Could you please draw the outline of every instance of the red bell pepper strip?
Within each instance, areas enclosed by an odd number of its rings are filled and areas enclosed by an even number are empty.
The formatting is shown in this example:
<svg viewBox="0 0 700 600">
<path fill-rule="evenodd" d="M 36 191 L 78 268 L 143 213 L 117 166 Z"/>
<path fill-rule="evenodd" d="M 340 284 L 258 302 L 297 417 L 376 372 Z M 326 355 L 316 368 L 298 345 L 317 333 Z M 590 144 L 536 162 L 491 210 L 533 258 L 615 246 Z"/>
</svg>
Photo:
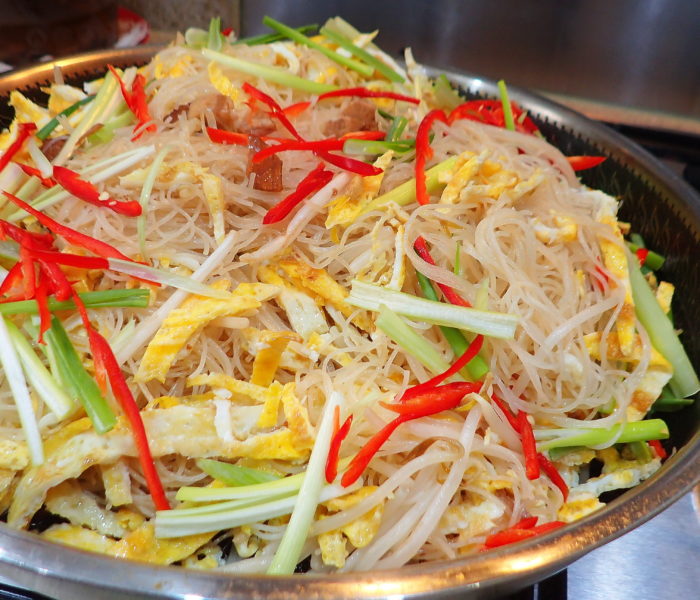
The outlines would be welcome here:
<svg viewBox="0 0 700 600">
<path fill-rule="evenodd" d="M 447 370 L 422 383 L 407 389 L 398 401 L 406 401 L 427 391 L 436 387 L 445 380 L 458 372 L 472 360 L 480 351 L 483 344 L 484 335 L 477 335 L 465 351 Z M 480 381 L 477 389 L 473 390 L 478 392 L 481 387 Z"/>
<path fill-rule="evenodd" d="M 282 111 L 287 117 L 295 117 L 303 112 L 311 105 L 311 101 L 303 101 L 291 105 L 284 108 Z"/>
<path fill-rule="evenodd" d="M 423 119 L 420 124 L 417 131 L 416 138 L 415 179 L 416 179 L 416 199 L 420 205 L 424 205 L 429 203 L 429 197 L 426 186 L 425 167 L 426 162 L 433 156 L 433 151 L 430 145 L 430 130 L 434 122 L 439 120 L 444 123 L 448 122 L 445 112 L 439 109 L 433 109 Z"/>
<path fill-rule="evenodd" d="M 118 250 L 110 245 L 59 223 L 12 194 L 6 192 L 2 193 L 17 206 L 33 216 L 45 227 L 63 238 L 70 243 L 88 250 L 96 254 L 105 258 L 116 258 L 133 262 Z"/>
<path fill-rule="evenodd" d="M 383 407 L 402 415 L 411 415 L 415 418 L 456 408 L 467 394 L 479 392 L 482 386 L 482 382 L 454 382 L 437 387 L 433 387 L 412 395 L 408 398 L 403 397 L 399 403 L 389 403 L 379 402 Z"/>
<path fill-rule="evenodd" d="M 269 209 L 263 219 L 263 224 L 267 225 L 276 223 L 282 220 L 300 203 L 311 194 L 316 192 L 329 183 L 333 176 L 332 172 L 324 169 L 323 163 L 319 163 L 319 165 L 312 171 L 298 184 L 296 189 L 273 207 Z"/>
<path fill-rule="evenodd" d="M 600 164 L 606 160 L 606 157 L 602 156 L 568 156 L 566 158 L 574 171 L 579 171 L 592 168 Z"/>
<path fill-rule="evenodd" d="M 349 433 L 353 418 L 351 413 L 340 427 L 339 423 L 339 408 L 337 405 L 334 415 L 335 423 L 333 435 L 331 439 L 325 471 L 325 475 L 327 483 L 332 483 L 335 479 L 337 475 L 340 448 L 342 443 Z"/>
<path fill-rule="evenodd" d="M 565 523 L 560 521 L 553 521 L 539 526 L 528 528 L 510 528 L 487 537 L 484 544 L 485 548 L 493 548 L 517 542 L 549 532 L 565 525 Z"/>
<path fill-rule="evenodd" d="M 420 103 L 420 99 L 388 91 L 376 91 L 361 87 L 347 88 L 330 91 L 319 95 L 318 99 L 319 101 L 330 98 L 347 97 L 378 98 L 386 98 L 411 103 L 416 105 Z"/>
<path fill-rule="evenodd" d="M 18 131 L 15 139 L 0 157 L 0 173 L 6 166 L 21 149 L 25 142 L 37 129 L 36 123 L 20 123 L 18 127 Z"/>
<path fill-rule="evenodd" d="M 646 248 L 638 248 L 636 251 L 636 255 L 638 259 L 640 267 L 644 266 L 645 263 L 647 259 L 649 252 L 650 251 Z"/>
<path fill-rule="evenodd" d="M 565 502 L 567 500 L 569 492 L 568 486 L 552 462 L 542 454 L 538 452 L 537 459 L 540 467 L 549 478 L 561 492 Z"/>
<path fill-rule="evenodd" d="M 99 207 L 107 208 L 119 214 L 127 216 L 141 216 L 142 208 L 139 202 L 134 200 L 122 202 L 109 198 L 102 200 L 100 191 L 90 182 L 82 179 L 78 173 L 64 167 L 58 166 L 53 166 L 53 177 L 58 184 L 71 194 L 79 199 Z"/>
<path fill-rule="evenodd" d="M 35 167 L 25 164 L 16 162 L 16 164 L 22 169 L 24 173 L 28 175 L 37 177 L 40 181 L 42 186 L 49 188 L 56 186 L 56 181 L 51 177 L 44 177 L 39 169 Z"/>
<path fill-rule="evenodd" d="M 467 307 L 471 307 L 472 305 L 458 294 L 451 286 L 436 282 L 438 286 L 449 303 L 460 306 Z M 419 236 L 414 243 L 414 248 L 418 255 L 427 263 L 435 266 L 436 264 L 430 253 L 425 239 L 421 236 Z"/>
<path fill-rule="evenodd" d="M 170 508 L 162 483 L 155 467 L 147 436 L 140 412 L 117 361 L 107 340 L 92 327 L 84 304 L 78 294 L 73 290 L 73 298 L 86 328 L 94 361 L 106 374 L 115 397 L 119 402 L 130 424 L 139 459 L 152 499 L 157 510 L 169 510 Z"/>
<path fill-rule="evenodd" d="M 258 163 L 275 154 L 287 151 L 317 151 L 342 150 L 344 144 L 344 140 L 333 138 L 313 141 L 306 141 L 290 140 L 271 146 L 264 148 L 252 156 L 252 163 Z"/>
<path fill-rule="evenodd" d="M 540 465 L 537 456 L 536 444 L 532 427 L 527 417 L 528 415 L 523 411 L 519 411 L 517 419 L 525 460 L 526 475 L 528 479 L 533 480 L 538 479 L 540 475 Z"/>
<path fill-rule="evenodd" d="M 504 415 L 513 429 L 516 433 L 520 433 L 520 427 L 519 422 L 509 409 L 504 401 L 500 397 L 495 394 L 492 394 L 491 398 L 493 402 L 497 405 L 500 410 Z"/>
<path fill-rule="evenodd" d="M 667 459 L 667 453 L 663 446 L 659 440 L 650 440 L 648 443 L 649 445 L 654 451 L 661 460 Z"/>
<path fill-rule="evenodd" d="M 145 91 L 145 79 L 143 75 L 139 73 L 135 77 L 130 90 L 128 90 L 125 83 L 112 65 L 107 66 L 119 83 L 123 97 L 128 107 L 134 115 L 137 121 L 137 125 L 134 129 L 135 132 L 146 123 L 152 120 L 148 107 Z M 156 125 L 152 123 L 140 131 L 136 136 L 132 138 L 132 141 L 141 137 L 145 131 L 152 132 L 156 131 Z"/>
</svg>

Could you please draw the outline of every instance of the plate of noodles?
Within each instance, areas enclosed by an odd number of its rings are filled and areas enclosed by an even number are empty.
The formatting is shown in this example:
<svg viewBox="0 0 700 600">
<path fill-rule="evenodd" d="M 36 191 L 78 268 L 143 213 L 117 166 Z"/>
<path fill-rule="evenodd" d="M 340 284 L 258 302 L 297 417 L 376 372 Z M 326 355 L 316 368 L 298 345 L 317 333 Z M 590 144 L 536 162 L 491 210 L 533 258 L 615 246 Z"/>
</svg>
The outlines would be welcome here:
<svg viewBox="0 0 700 600">
<path fill-rule="evenodd" d="M 150 597 L 375 597 L 515 588 L 542 577 L 654 515 L 693 487 L 700 459 L 692 401 L 700 386 L 695 371 L 700 345 L 682 330 L 698 317 L 700 202 L 691 190 L 634 144 L 573 112 L 507 85 L 424 67 L 408 52 L 400 64 L 340 17 L 330 19 L 319 29 L 293 28 L 266 17 L 271 34 L 240 40 L 213 18 L 209 31 L 190 29 L 166 47 L 95 53 L 11 74 L 0 85 L 9 107 L 0 139 L 0 511 L 4 516 L 0 573 L 53 596 Z"/>
</svg>

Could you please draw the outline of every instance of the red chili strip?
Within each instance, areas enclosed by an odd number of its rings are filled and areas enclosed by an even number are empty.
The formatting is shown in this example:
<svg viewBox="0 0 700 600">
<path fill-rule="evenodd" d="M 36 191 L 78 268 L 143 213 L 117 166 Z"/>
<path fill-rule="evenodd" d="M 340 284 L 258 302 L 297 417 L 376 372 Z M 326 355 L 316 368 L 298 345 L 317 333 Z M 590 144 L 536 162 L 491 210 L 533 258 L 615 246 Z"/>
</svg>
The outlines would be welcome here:
<svg viewBox="0 0 700 600">
<path fill-rule="evenodd" d="M 50 284 L 49 288 L 52 290 L 57 300 L 62 301 L 68 300 L 72 294 L 72 288 L 65 275 L 58 265 L 41 259 L 37 259 L 41 270 L 44 275 L 48 280 Z M 35 254 L 36 250 L 31 254 Z"/>
<path fill-rule="evenodd" d="M 472 342 L 461 356 L 445 371 L 422 383 L 407 389 L 398 401 L 406 401 L 430 389 L 434 388 L 448 378 L 455 374 L 468 364 L 480 351 L 483 344 L 484 336 L 480 334 L 476 336 Z M 478 392 L 482 386 L 479 381 L 477 390 L 473 390 Z"/>
<path fill-rule="evenodd" d="M 356 159 L 341 155 L 332 154 L 328 152 L 317 152 L 315 154 L 327 162 L 344 170 L 363 176 L 373 176 L 383 173 L 382 169 Z"/>
<path fill-rule="evenodd" d="M 501 128 L 505 127 L 505 119 L 501 100 L 470 100 L 458 106 L 449 113 L 448 120 L 449 124 L 453 123 L 457 120 L 464 119 L 476 121 Z M 513 114 L 516 130 L 523 133 L 533 134 L 538 131 L 537 126 L 527 114 L 527 113 L 519 108 L 515 103 L 511 102 L 511 107 Z"/>
<path fill-rule="evenodd" d="M 640 267 L 644 266 L 645 263 L 647 259 L 649 252 L 650 251 L 646 248 L 638 248 L 636 251 L 636 255 L 638 259 Z"/>
<path fill-rule="evenodd" d="M 450 286 L 435 282 L 438 286 L 449 303 L 459 306 L 468 307 L 472 306 L 468 301 L 463 298 Z M 419 236 L 414 243 L 414 248 L 418 255 L 426 262 L 436 267 L 436 263 L 431 255 L 426 242 L 422 236 Z"/>
<path fill-rule="evenodd" d="M 138 73 L 135 77 L 130 90 L 128 90 L 125 83 L 111 64 L 107 66 L 119 83 L 123 97 L 128 107 L 134 115 L 137 121 L 137 125 L 134 129 L 134 133 L 145 124 L 152 120 L 149 110 L 145 90 L 145 79 L 143 75 Z M 141 137 L 145 131 L 152 132 L 156 131 L 156 125 L 152 123 L 142 130 L 132 139 L 132 141 Z"/>
<path fill-rule="evenodd" d="M 252 163 L 258 163 L 275 154 L 287 151 L 319 151 L 342 150 L 344 144 L 344 140 L 332 138 L 313 141 L 305 141 L 291 140 L 279 143 L 273 146 L 269 146 L 257 152 L 252 158 Z"/>
<path fill-rule="evenodd" d="M 21 163 L 15 162 L 21 168 L 24 173 L 28 175 L 37 177 L 40 181 L 42 186 L 48 188 L 54 187 L 56 185 L 56 181 L 51 177 L 44 177 L 39 169 L 35 167 Z"/>
<path fill-rule="evenodd" d="M 6 192 L 2 193 L 17 206 L 33 216 L 45 227 L 63 238 L 70 243 L 79 246 L 105 258 L 116 258 L 133 262 L 118 250 L 110 245 L 59 223 L 12 194 Z"/>
<path fill-rule="evenodd" d="M 659 440 L 650 440 L 648 443 L 649 445 L 654 451 L 661 460 L 665 460 L 668 456 L 666 451 L 663 446 Z"/>
<path fill-rule="evenodd" d="M 331 439 L 325 471 L 325 475 L 327 483 L 332 483 L 335 479 L 337 475 L 340 448 L 342 443 L 349 433 L 353 418 L 352 414 L 347 417 L 342 426 L 339 426 L 339 407 L 336 405 L 336 411 L 334 416 L 336 420 L 335 424 L 334 433 Z"/>
<path fill-rule="evenodd" d="M 540 475 L 540 464 L 538 460 L 537 453 L 536 444 L 532 427 L 527 417 L 528 415 L 523 411 L 519 411 L 517 419 L 525 460 L 526 475 L 528 479 L 533 480 L 538 479 Z"/>
<path fill-rule="evenodd" d="M 286 107 L 281 111 L 288 117 L 293 117 L 297 116 L 303 112 L 311 105 L 311 101 L 303 101 L 291 105 Z"/>
<path fill-rule="evenodd" d="M 106 373 L 115 397 L 119 402 L 130 424 L 140 463 L 152 498 L 157 510 L 169 510 L 170 508 L 162 483 L 155 467 L 147 436 L 140 412 L 112 350 L 105 338 L 92 327 L 84 304 L 78 294 L 73 290 L 73 297 L 87 331 L 94 360 Z"/>
<path fill-rule="evenodd" d="M 46 262 L 47 264 L 62 265 L 84 269 L 92 270 L 97 269 L 102 270 L 109 269 L 109 264 L 108 260 L 102 257 L 86 256 L 60 252 L 32 250 L 31 254 L 33 258 Z"/>
<path fill-rule="evenodd" d="M 359 140 L 374 141 L 382 140 L 386 137 L 386 133 L 381 131 L 369 130 L 371 131 L 354 131 L 343 134 L 340 138 L 341 140 L 345 141 L 349 139 Z"/>
<path fill-rule="evenodd" d="M 507 529 L 487 537 L 484 544 L 485 548 L 493 548 L 517 542 L 549 532 L 565 525 L 565 523 L 560 521 L 552 521 L 552 522 L 526 529 L 526 528 L 519 529 L 513 528 Z"/>
<path fill-rule="evenodd" d="M 610 279 L 606 271 L 598 265 L 595 265 L 595 272 L 602 277 L 602 282 L 600 278 L 592 277 L 592 282 L 594 286 L 598 288 L 600 291 L 604 292 L 607 284 L 609 283 Z"/>
<path fill-rule="evenodd" d="M 296 189 L 273 207 L 269 209 L 262 221 L 266 225 L 276 223 L 282 220 L 300 203 L 311 194 L 316 192 L 329 183 L 333 176 L 332 172 L 325 169 L 323 163 L 321 163 L 312 171 L 298 184 Z"/>
<path fill-rule="evenodd" d="M 21 149 L 26 141 L 37 129 L 36 123 L 19 123 L 17 135 L 15 139 L 0 157 L 0 173 L 6 166 Z"/>
<path fill-rule="evenodd" d="M 420 99 L 387 91 L 376 91 L 361 87 L 347 88 L 330 91 L 319 95 L 318 100 L 320 101 L 328 98 L 349 97 L 378 98 L 386 98 L 416 104 L 420 104 Z"/>
<path fill-rule="evenodd" d="M 534 527 L 537 523 L 539 517 L 533 516 L 531 517 L 526 517 L 522 519 L 513 525 L 511 529 L 530 529 Z"/>
<path fill-rule="evenodd" d="M 139 202 L 134 200 L 122 202 L 111 198 L 101 199 L 101 194 L 94 184 L 81 178 L 79 174 L 69 169 L 59 166 L 54 166 L 53 171 L 53 176 L 56 182 L 68 192 L 79 199 L 99 207 L 107 208 L 119 214 L 132 217 L 139 216 L 142 212 L 142 208 Z"/>
<path fill-rule="evenodd" d="M 565 502 L 567 500 L 569 492 L 568 486 L 552 462 L 547 457 L 540 453 L 537 453 L 537 459 L 540 467 L 549 478 L 561 492 Z"/>
<path fill-rule="evenodd" d="M 520 425 L 518 420 L 512 413 L 509 409 L 505 402 L 498 396 L 496 394 L 492 394 L 491 399 L 498 407 L 504 415 L 513 429 L 516 433 L 520 433 Z"/>
<path fill-rule="evenodd" d="M 416 149 L 415 168 L 416 190 L 416 199 L 419 204 L 424 205 L 429 203 L 429 196 L 426 188 L 425 165 L 427 161 L 433 156 L 433 151 L 430 145 L 430 131 L 432 126 L 435 121 L 440 121 L 444 123 L 449 123 L 443 110 L 435 109 L 429 112 L 423 119 L 419 125 L 416 136 Z"/>
<path fill-rule="evenodd" d="M 382 406 L 401 415 L 410 415 L 416 418 L 452 409 L 458 406 L 463 398 L 468 394 L 480 392 L 482 382 L 454 382 L 437 387 L 433 387 L 411 396 L 407 399 L 403 398 L 399 403 L 389 403 L 379 402 Z"/>
<path fill-rule="evenodd" d="M 248 146 L 250 143 L 250 137 L 248 134 L 236 132 L 232 132 L 211 127 L 207 127 L 206 130 L 212 142 L 227 145 L 231 145 Z M 266 136 L 259 136 L 261 140 L 266 141 L 287 142 L 291 140 L 289 138 L 285 138 Z"/>
<path fill-rule="evenodd" d="M 23 278 L 22 263 L 18 261 L 10 269 L 0 285 L 0 295 L 4 296 L 14 292 L 13 297 L 18 293 L 22 285 Z"/>
<path fill-rule="evenodd" d="M 42 234 L 30 232 L 4 220 L 0 220 L 0 239 L 11 239 L 20 245 L 29 248 L 43 248 L 48 249 L 53 247 L 53 237 L 49 234 Z"/>
<path fill-rule="evenodd" d="M 566 157 L 570 165 L 575 172 L 592 168 L 600 164 L 606 160 L 606 157 L 602 156 L 570 156 Z"/>
<path fill-rule="evenodd" d="M 297 139 L 302 141 L 303 139 L 289 120 L 280 106 L 274 99 L 257 88 L 246 82 L 242 86 L 243 91 L 247 93 L 252 98 L 260 101 L 270 107 L 272 116 L 278 119 L 283 126 Z"/>
<path fill-rule="evenodd" d="M 49 310 L 48 301 L 47 279 L 43 277 L 39 277 L 35 290 L 35 298 L 37 303 L 40 320 L 39 333 L 37 341 L 41 344 L 45 344 L 44 337 L 44 333 L 51 327 L 51 314 Z"/>
<path fill-rule="evenodd" d="M 33 299 L 36 294 L 36 273 L 33 259 L 28 248 L 21 246 L 19 252 L 22 275 L 24 291 L 24 297 L 26 300 Z"/>
</svg>

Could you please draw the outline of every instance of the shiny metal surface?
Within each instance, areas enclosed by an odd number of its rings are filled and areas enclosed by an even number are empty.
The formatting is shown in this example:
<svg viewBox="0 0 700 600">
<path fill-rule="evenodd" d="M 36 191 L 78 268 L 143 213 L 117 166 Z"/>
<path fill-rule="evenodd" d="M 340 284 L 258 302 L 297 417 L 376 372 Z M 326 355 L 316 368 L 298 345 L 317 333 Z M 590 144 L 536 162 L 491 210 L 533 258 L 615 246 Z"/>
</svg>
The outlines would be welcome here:
<svg viewBox="0 0 700 600">
<path fill-rule="evenodd" d="M 696 0 L 540 0 L 536 3 L 517 0 L 414 0 L 398 2 L 378 2 L 374 0 L 328 0 L 313 2 L 306 0 L 240 0 L 242 33 L 249 36 L 268 30 L 261 24 L 262 16 L 269 14 L 288 24 L 322 23 L 331 15 L 341 15 L 362 31 L 380 30 L 379 45 L 389 53 L 398 54 L 405 46 L 411 46 L 418 62 L 455 70 L 476 73 L 494 79 L 504 78 L 509 84 L 620 105 L 681 114 L 700 120 L 700 53 L 697 48 L 700 29 L 700 6 Z"/>
<path fill-rule="evenodd" d="M 143 598 L 164 598 L 186 600 L 237 598 L 265 598 L 269 600 L 296 598 L 340 599 L 391 598 L 488 598 L 522 587 L 560 570 L 583 555 L 646 522 L 688 492 L 697 483 L 700 472 L 700 440 L 696 407 L 687 411 L 672 425 L 679 449 L 656 475 L 608 504 L 603 510 L 555 532 L 517 545 L 451 561 L 408 566 L 399 570 L 326 576 L 265 577 L 261 576 L 230 576 L 122 561 L 48 543 L 30 534 L 0 526 L 0 575 L 22 586 L 61 599 L 98 598 L 108 600 Z M 665 236 L 688 241 L 681 246 L 667 241 L 662 247 L 669 249 L 671 277 L 675 271 L 679 292 L 700 281 L 700 268 L 696 259 L 700 250 L 700 199 L 685 183 L 640 148 L 614 132 L 575 113 L 532 94 L 512 88 L 510 95 L 537 119 L 545 133 L 567 148 L 602 152 L 610 156 L 607 166 L 613 193 L 628 195 L 625 190 L 642 190 L 627 200 L 638 214 L 651 214 L 644 226 L 636 216 L 631 219 L 648 239 L 660 243 Z M 146 61 L 153 50 L 140 48 L 112 53 L 108 52 L 59 61 L 67 78 L 85 75 L 108 62 L 118 66 Z M 33 89 L 50 79 L 52 64 L 0 79 L 0 98 L 14 88 Z M 451 73 L 450 78 L 472 94 L 496 95 L 494 82 Z M 700 305 L 690 298 L 676 316 L 682 322 L 698 321 Z M 664 224 L 664 219 L 671 219 L 664 228 L 648 235 L 646 227 Z M 696 364 L 700 355 L 697 342 L 690 345 Z"/>
</svg>

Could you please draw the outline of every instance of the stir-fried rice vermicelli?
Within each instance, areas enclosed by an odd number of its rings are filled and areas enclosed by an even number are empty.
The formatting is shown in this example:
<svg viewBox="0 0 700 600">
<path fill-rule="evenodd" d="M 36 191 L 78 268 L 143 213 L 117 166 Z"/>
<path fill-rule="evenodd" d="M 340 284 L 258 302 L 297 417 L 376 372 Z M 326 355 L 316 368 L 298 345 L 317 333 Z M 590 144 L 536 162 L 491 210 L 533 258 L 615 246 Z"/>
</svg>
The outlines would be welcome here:
<svg viewBox="0 0 700 600">
<path fill-rule="evenodd" d="M 47 539 L 133 560 L 244 572 L 282 572 L 310 556 L 310 570 L 365 570 L 398 567 L 409 562 L 446 559 L 542 533 L 603 507 L 600 494 L 634 485 L 656 472 L 666 452 L 657 440 L 669 436 L 659 418 L 643 420 L 674 374 L 674 359 L 651 344 L 650 335 L 635 316 L 634 275 L 640 273 L 623 239 L 629 227 L 616 219 L 618 200 L 581 184 L 571 165 L 575 164 L 525 125 L 531 122 L 515 107 L 516 131 L 489 122 L 504 118 L 502 107 L 474 105 L 462 118 L 436 120 L 431 127 L 426 169 L 439 165 L 437 179 L 429 174 L 427 204 L 416 203 L 416 154 L 426 154 L 418 128 L 434 108 L 448 116 L 459 100 L 429 79 L 408 54 L 406 74 L 363 35 L 349 36 L 400 76 L 395 83 L 371 68 L 368 77 L 291 40 L 235 45 L 234 37 L 191 32 L 158 53 L 147 66 L 118 71 L 131 102 L 128 107 L 115 75 L 85 84 L 85 91 L 56 81 L 49 91 L 47 109 L 13 92 L 16 119 L 0 140 L 6 153 L 24 121 L 41 127 L 73 103 L 92 93 L 99 96 L 62 117 L 46 140 L 28 140 L 0 174 L 1 186 L 54 219 L 158 270 L 139 279 L 113 268 L 60 267 L 77 292 L 143 288 L 151 292 L 148 306 L 87 308 L 93 328 L 108 340 L 138 408 L 169 510 L 156 510 L 134 427 L 76 308 L 55 312 L 89 375 L 98 382 L 117 423 L 106 432 L 99 432 L 51 358 L 52 332 L 38 345 L 39 319 L 20 312 L 4 317 L 10 336 L 19 334 L 71 403 L 59 417 L 36 387 L 17 342 L 4 353 L 18 356 L 24 367 L 41 453 L 32 447 L 5 355 L 0 383 L 0 507 L 12 527 L 29 528 L 39 510 L 59 517 L 39 534 Z M 142 216 L 119 213 L 80 198 L 80 193 L 58 195 L 65 182 L 47 190 L 15 163 L 42 168 L 50 178 L 39 151 L 98 186 L 100 202 L 140 200 Z M 448 309 L 488 321 L 477 360 L 427 391 L 409 391 L 453 365 L 479 332 L 445 312 L 451 294 L 476 307 Z M 379 175 L 353 173 L 357 166 L 330 164 L 321 150 L 288 150 L 256 163 L 256 151 L 295 139 L 289 121 L 302 140 L 342 140 L 330 153 L 377 165 Z M 316 169 L 327 177 L 276 222 L 263 224 L 266 214 Z M 297 81 L 316 82 L 327 89 L 366 88 L 418 98 L 419 104 L 390 98 L 320 97 Z M 6 197 L 1 217 L 35 234 L 48 231 Z M 2 231 L 1 272 L 8 282 L 21 253 L 6 226 Z M 429 281 L 441 305 L 431 304 L 428 317 L 411 313 L 403 293 L 423 299 Z M 95 257 L 95 252 L 55 231 L 53 251 Z M 648 275 L 659 306 L 668 313 L 673 286 Z M 266 65 L 301 79 L 281 84 L 245 65 Z M 132 114 L 138 102 L 138 72 L 145 84 L 147 119 Z M 380 140 L 402 121 L 408 121 L 394 150 Z M 6 304 L 27 292 L 24 278 L 3 290 Z M 367 153 L 347 154 L 346 137 L 367 144 Z M 373 452 L 378 432 L 404 414 Z M 208 297 L 191 293 L 199 280 L 213 290 Z M 331 36 L 312 39 L 343 54 Z M 346 439 L 334 432 L 352 415 Z M 260 91 L 286 110 L 281 117 Z M 420 248 L 429 249 L 434 265 L 419 256 Z M 326 482 L 326 470 L 337 466 L 337 478 Z M 447 390 L 466 390 L 445 401 Z M 244 67 L 226 61 L 227 56 L 243 60 Z M 494 334 L 490 318 L 504 327 Z"/>
</svg>

